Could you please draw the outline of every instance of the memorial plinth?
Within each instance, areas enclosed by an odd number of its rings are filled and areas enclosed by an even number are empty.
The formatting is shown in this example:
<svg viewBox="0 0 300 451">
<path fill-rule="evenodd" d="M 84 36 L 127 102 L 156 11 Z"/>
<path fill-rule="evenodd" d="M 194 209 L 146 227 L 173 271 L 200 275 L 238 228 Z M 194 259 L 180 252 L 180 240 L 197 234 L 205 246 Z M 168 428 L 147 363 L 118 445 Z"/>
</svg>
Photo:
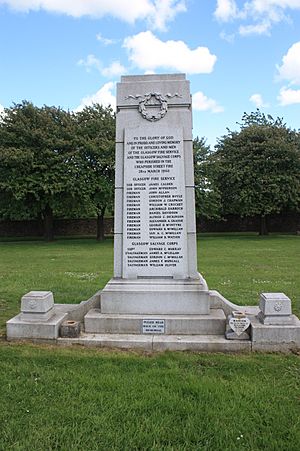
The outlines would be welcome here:
<svg viewBox="0 0 300 451">
<path fill-rule="evenodd" d="M 111 313 L 132 314 L 209 314 L 209 306 L 207 285 L 197 270 L 196 235 L 194 184 L 191 98 L 189 84 L 184 75 L 166 75 L 124 76 L 117 86 L 116 159 L 115 190 L 114 278 L 106 285 L 101 295 L 101 312 L 105 314 Z"/>
</svg>

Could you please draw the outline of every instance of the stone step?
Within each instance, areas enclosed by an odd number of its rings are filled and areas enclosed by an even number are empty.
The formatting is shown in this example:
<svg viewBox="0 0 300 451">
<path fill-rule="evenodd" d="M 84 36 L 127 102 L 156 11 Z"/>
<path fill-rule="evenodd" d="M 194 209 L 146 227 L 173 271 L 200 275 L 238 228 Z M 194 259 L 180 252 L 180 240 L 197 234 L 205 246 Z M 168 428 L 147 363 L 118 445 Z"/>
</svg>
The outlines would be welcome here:
<svg viewBox="0 0 300 451">
<path fill-rule="evenodd" d="M 138 349 L 146 351 L 186 351 L 209 352 L 251 352 L 251 342 L 239 340 L 227 340 L 223 337 L 216 335 L 205 336 L 201 335 L 186 335 L 182 336 L 176 335 L 153 335 L 123 334 L 88 334 L 84 333 L 78 338 L 57 338 L 57 344 L 64 345 L 80 345 L 90 347 L 122 348 L 123 349 Z"/>
<path fill-rule="evenodd" d="M 224 336 L 226 318 L 222 309 L 211 309 L 210 314 L 204 315 L 144 315 L 122 314 L 111 314 L 103 313 L 98 309 L 92 309 L 84 316 L 85 333 L 110 334 L 141 334 L 143 329 L 143 320 L 164 320 L 164 334 L 171 335 L 220 335 Z"/>
<path fill-rule="evenodd" d="M 164 279 L 160 278 L 148 279 L 122 279 L 114 278 L 109 281 L 101 292 L 101 309 L 102 313 L 111 314 L 143 314 L 157 315 L 161 314 L 192 315 L 198 315 L 209 314 L 210 305 L 209 298 L 209 294 L 206 283 L 203 278 L 199 274 L 199 279 Z"/>
</svg>

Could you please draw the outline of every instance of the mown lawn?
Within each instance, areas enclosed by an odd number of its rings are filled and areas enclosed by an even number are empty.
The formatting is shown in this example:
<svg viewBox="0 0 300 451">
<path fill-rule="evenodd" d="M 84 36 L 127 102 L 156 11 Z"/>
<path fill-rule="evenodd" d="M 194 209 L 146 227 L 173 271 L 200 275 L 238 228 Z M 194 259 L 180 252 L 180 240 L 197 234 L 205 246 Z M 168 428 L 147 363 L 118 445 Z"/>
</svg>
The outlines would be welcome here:
<svg viewBox="0 0 300 451">
<path fill-rule="evenodd" d="M 33 241 L 0 242 L 0 333 L 4 333 L 5 321 L 19 312 L 20 296 L 31 290 L 52 290 L 57 303 L 77 303 L 88 298 L 107 283 L 113 273 L 113 240 L 106 240 L 103 244 L 91 239 L 79 239 L 77 240 L 60 240 L 50 243 Z M 201 235 L 198 240 L 198 267 L 207 280 L 210 289 L 216 289 L 233 302 L 243 305 L 257 305 L 260 292 L 277 291 L 286 293 L 292 299 L 294 312 L 300 316 L 300 237 L 289 235 L 272 235 L 264 238 L 254 235 Z"/>
<path fill-rule="evenodd" d="M 290 235 L 273 235 L 262 237 L 255 235 L 205 235 L 198 238 L 198 268 L 206 278 L 210 289 L 216 289 L 233 302 L 243 305 L 257 305 L 260 292 L 283 292 L 292 299 L 294 313 L 300 316 L 300 236 Z"/>
<path fill-rule="evenodd" d="M 112 275 L 113 260 L 112 241 L 108 240 L 102 244 L 87 240 L 61 240 L 48 244 L 41 242 L 0 242 L 0 324 L 2 332 L 0 343 L 0 450 L 67 450 L 286 450 L 298 450 L 300 442 L 300 355 L 260 354 L 236 355 L 181 353 L 147 354 L 96 349 L 66 348 L 25 344 L 9 344 L 4 340 L 5 321 L 19 311 L 20 296 L 30 290 L 53 290 L 56 302 L 77 302 L 86 299 L 103 286 Z M 217 289 L 232 301 L 243 304 L 257 304 L 259 293 L 265 291 L 283 291 L 292 298 L 294 311 L 300 314 L 300 237 L 285 235 L 262 238 L 254 235 L 214 236 L 204 235 L 198 239 L 199 270 L 204 274 L 211 289 Z"/>
<path fill-rule="evenodd" d="M 5 321 L 17 313 L 19 309 L 21 296 L 30 290 L 48 290 L 53 291 L 56 303 L 78 303 L 87 299 L 106 284 L 113 274 L 113 240 L 108 240 L 100 244 L 91 239 L 79 239 L 77 240 L 61 240 L 50 243 L 39 241 L 0 242 L 0 329 L 3 334 Z"/>
<path fill-rule="evenodd" d="M 76 348 L 66 349 L 28 345 L 4 345 L 0 347 L 1 366 L 0 446 L 1 450 L 43 451 L 48 450 L 209 450 L 299 450 L 300 436 L 300 366 L 299 357 L 295 355 L 209 355 L 182 353 L 170 353 L 146 355 L 131 353 Z"/>
</svg>

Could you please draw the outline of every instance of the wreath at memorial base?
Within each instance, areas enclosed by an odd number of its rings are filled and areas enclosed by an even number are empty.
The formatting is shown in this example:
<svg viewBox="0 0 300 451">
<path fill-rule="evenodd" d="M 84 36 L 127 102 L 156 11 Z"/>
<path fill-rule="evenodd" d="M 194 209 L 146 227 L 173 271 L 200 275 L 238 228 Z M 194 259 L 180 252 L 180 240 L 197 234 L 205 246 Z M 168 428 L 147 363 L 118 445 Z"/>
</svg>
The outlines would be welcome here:
<svg viewBox="0 0 300 451">
<path fill-rule="evenodd" d="M 164 117 L 166 114 L 168 109 L 167 102 L 167 101 L 161 94 L 157 93 L 147 93 L 149 94 L 145 94 L 144 98 L 139 102 L 139 111 L 144 119 L 148 120 L 152 122 L 157 121 Z M 147 110 L 147 105 L 149 101 L 152 97 L 156 97 L 155 98 L 160 104 L 160 111 L 155 114 L 154 113 Z"/>
</svg>

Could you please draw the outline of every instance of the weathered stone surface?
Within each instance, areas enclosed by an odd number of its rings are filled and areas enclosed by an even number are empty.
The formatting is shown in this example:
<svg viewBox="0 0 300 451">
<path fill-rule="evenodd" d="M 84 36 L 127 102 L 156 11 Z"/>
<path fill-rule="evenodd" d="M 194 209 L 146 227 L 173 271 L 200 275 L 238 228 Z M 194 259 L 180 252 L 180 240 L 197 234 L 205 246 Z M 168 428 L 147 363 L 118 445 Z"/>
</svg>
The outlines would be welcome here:
<svg viewBox="0 0 300 451">
<path fill-rule="evenodd" d="M 78 338 L 71 339 L 69 338 L 58 338 L 57 343 L 63 345 L 74 345 L 79 344 L 83 346 L 92 347 L 118 348 L 125 349 L 140 349 L 146 351 L 152 351 L 152 345 L 153 339 L 152 335 L 139 335 L 117 334 L 83 334 Z"/>
<path fill-rule="evenodd" d="M 261 311 L 258 315 L 259 320 L 264 324 L 273 325 L 278 325 L 291 324 L 293 321 L 291 314 L 292 314 L 291 305 L 291 300 L 283 293 L 262 293 L 260 297 L 260 301 L 259 306 Z"/>
<path fill-rule="evenodd" d="M 101 308 L 98 315 L 90 311 L 85 320 L 86 331 L 92 332 L 140 333 L 142 321 L 137 315 L 160 317 L 164 315 L 209 315 L 210 309 L 207 284 L 197 270 L 194 182 L 191 97 L 188 82 L 183 74 L 142 76 L 125 76 L 117 86 L 116 162 L 115 191 L 114 277 L 101 292 Z M 181 323 L 179 318 L 167 319 L 165 325 L 165 333 L 196 333 L 200 330 L 224 334 L 224 321 L 214 321 L 207 316 L 207 327 L 201 326 L 191 317 Z"/>
<path fill-rule="evenodd" d="M 24 320 L 26 322 L 45 322 L 49 320 L 54 314 L 55 312 L 53 308 L 51 308 L 48 312 L 44 313 L 30 313 L 24 312 L 26 313 L 21 312 L 20 315 L 20 319 Z"/>
<path fill-rule="evenodd" d="M 156 335 L 118 334 L 83 334 L 81 337 L 73 339 L 65 338 L 58 338 L 57 343 L 63 345 L 74 345 L 79 344 L 85 346 L 93 346 L 119 348 L 132 349 L 141 349 L 147 351 L 164 351 L 168 350 L 175 351 L 180 351 L 215 352 L 251 352 L 251 341 L 230 341 L 218 335 L 204 336 L 200 335 L 184 335 L 180 336 L 172 335 Z"/>
<path fill-rule="evenodd" d="M 79 321 L 70 320 L 66 320 L 61 324 L 60 331 L 60 336 L 63 337 L 75 338 L 79 336 L 80 334 L 81 329 L 81 325 Z"/>
<path fill-rule="evenodd" d="M 260 301 L 259 306 L 262 312 L 266 315 L 275 315 L 273 316 L 289 315 L 292 313 L 291 308 L 291 300 L 283 293 L 262 293 L 260 297 Z"/>
<path fill-rule="evenodd" d="M 141 128 L 125 129 L 124 187 L 123 252 L 123 278 L 152 277 L 172 277 L 180 279 L 188 278 L 188 259 L 186 242 L 187 224 L 186 193 L 184 175 L 184 159 L 182 135 L 180 128 L 156 126 L 146 124 Z M 116 197 L 120 191 L 116 190 Z"/>
<path fill-rule="evenodd" d="M 235 304 L 228 300 L 217 291 L 215 290 L 209 290 L 210 305 L 212 309 L 219 308 L 223 310 L 226 316 L 231 315 L 233 311 L 239 311 L 243 312 L 246 316 L 252 317 L 253 315 L 257 315 L 259 312 L 259 307 L 257 306 L 242 306 Z"/>
<path fill-rule="evenodd" d="M 21 312 L 26 313 L 47 313 L 51 309 L 52 309 L 54 305 L 54 300 L 52 291 L 31 291 L 24 295 L 21 300 Z"/>
<path fill-rule="evenodd" d="M 62 322 L 66 319 L 67 315 L 66 313 L 55 313 L 46 321 L 37 321 L 33 322 L 24 320 L 22 314 L 20 314 L 11 319 L 6 323 L 7 327 L 7 338 L 10 342 L 11 340 L 30 339 L 56 339 L 59 334 L 59 329 Z"/>
<path fill-rule="evenodd" d="M 169 277 L 179 279 L 198 279 L 196 255 L 196 239 L 193 168 L 191 99 L 189 91 L 189 83 L 182 74 L 170 75 L 130 76 L 122 77 L 117 89 L 116 173 L 115 222 L 115 277 L 129 278 L 148 277 Z"/>
<path fill-rule="evenodd" d="M 227 340 L 223 337 L 218 336 L 208 336 L 186 335 L 178 336 L 170 335 L 168 336 L 161 335 L 153 337 L 153 351 L 190 351 L 213 352 L 251 352 L 251 342 L 238 340 L 236 341 L 231 341 Z"/>
<path fill-rule="evenodd" d="M 121 78 L 121 83 L 117 83 L 117 107 L 120 108 L 125 107 L 128 109 L 132 106 L 137 106 L 141 98 L 137 96 L 142 96 L 150 92 L 159 93 L 166 98 L 170 93 L 171 95 L 168 99 L 168 105 L 186 105 L 191 103 L 189 81 L 186 80 L 184 74 L 162 74 L 164 75 L 152 74 L 154 75 L 138 76 L 125 76 Z"/>
<path fill-rule="evenodd" d="M 200 279 L 196 280 L 190 280 L 160 279 L 156 278 L 142 279 L 130 279 L 115 278 L 110 281 L 101 292 L 101 313 L 108 313 L 135 314 L 209 314 L 209 297 L 205 281 Z"/>
<path fill-rule="evenodd" d="M 225 327 L 225 316 L 222 310 L 215 309 L 211 311 L 209 315 L 151 315 L 107 314 L 101 313 L 100 309 L 92 309 L 85 317 L 85 333 L 97 333 L 104 334 L 109 333 L 116 334 L 141 334 L 143 329 L 143 320 L 155 319 L 164 321 L 164 333 L 168 335 L 218 335 L 224 335 Z"/>
<path fill-rule="evenodd" d="M 295 315 L 291 315 L 291 320 L 290 324 L 275 325 L 263 324 L 255 317 L 251 318 L 251 331 L 252 341 L 255 345 L 259 344 L 270 345 L 282 345 L 283 346 L 288 343 L 291 348 L 296 347 L 300 347 L 300 321 Z"/>
<path fill-rule="evenodd" d="M 92 309 L 100 307 L 100 295 L 101 291 L 97 291 L 92 297 L 87 300 L 83 301 L 78 304 L 55 304 L 54 309 L 56 313 L 65 313 L 68 315 L 67 319 L 69 320 L 78 321 L 82 323 L 86 314 Z"/>
<path fill-rule="evenodd" d="M 230 329 L 227 329 L 225 333 L 225 338 L 229 340 L 250 340 L 250 337 L 248 333 L 247 332 L 243 332 L 239 335 L 235 334 L 237 333 Z"/>
<path fill-rule="evenodd" d="M 115 189 L 114 277 L 103 290 L 101 296 L 101 314 L 166 315 L 194 315 L 209 314 L 209 300 L 207 284 L 197 271 L 194 183 L 191 99 L 188 82 L 183 74 L 155 75 L 142 76 L 124 76 L 117 87 L 116 165 Z"/>
<path fill-rule="evenodd" d="M 54 304 L 54 300 L 52 292 L 48 291 L 31 291 L 23 296 L 21 299 L 21 314 L 19 315 L 19 319 L 28 322 L 45 322 L 49 320 L 54 314 L 54 310 L 53 308 Z"/>
</svg>

